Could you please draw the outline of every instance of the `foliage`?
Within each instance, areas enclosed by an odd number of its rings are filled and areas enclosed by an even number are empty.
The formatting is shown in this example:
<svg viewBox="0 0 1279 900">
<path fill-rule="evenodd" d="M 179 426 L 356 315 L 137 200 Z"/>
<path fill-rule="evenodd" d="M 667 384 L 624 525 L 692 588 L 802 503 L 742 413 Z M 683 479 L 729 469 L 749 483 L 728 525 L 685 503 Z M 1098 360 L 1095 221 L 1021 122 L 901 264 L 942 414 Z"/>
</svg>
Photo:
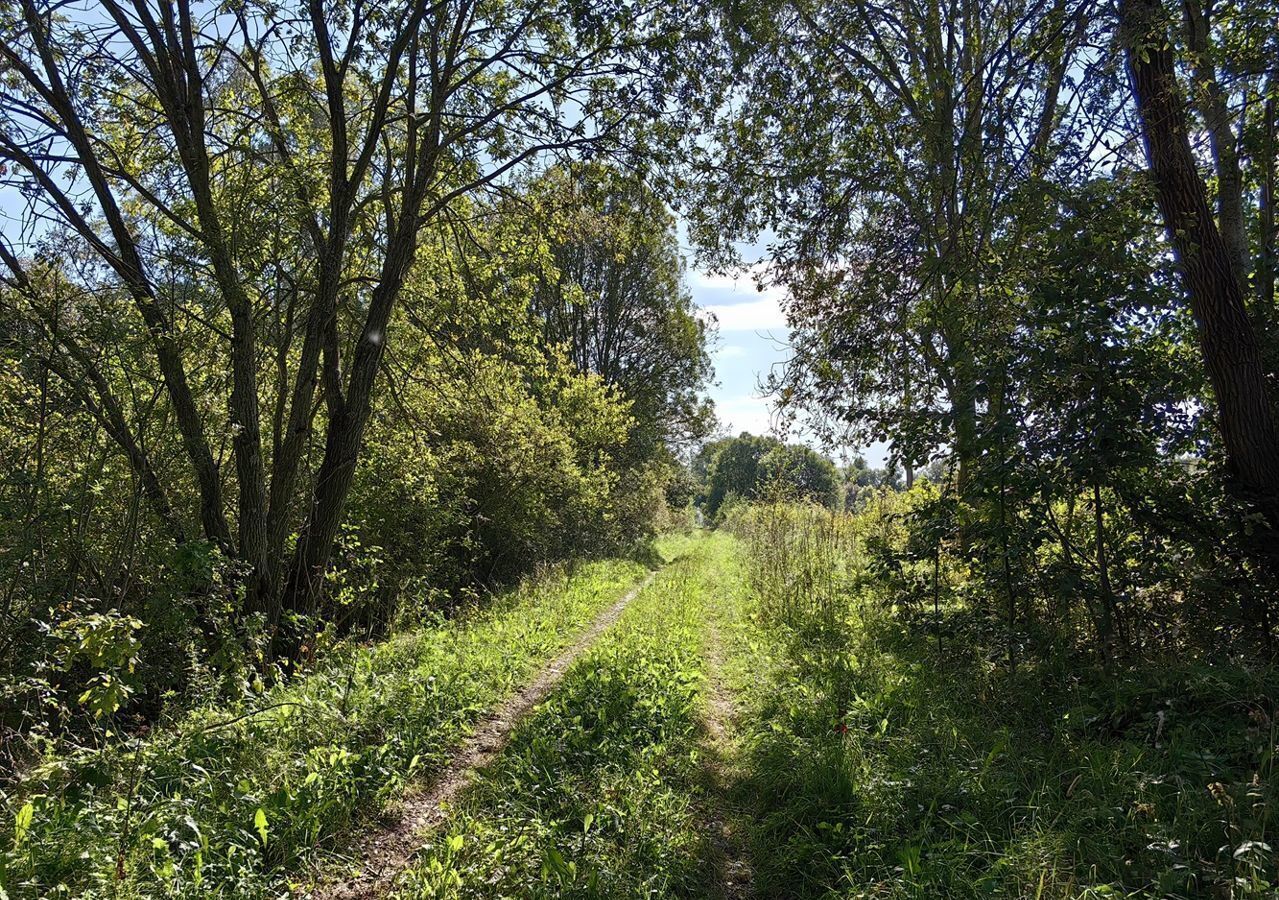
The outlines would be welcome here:
<svg viewBox="0 0 1279 900">
<path fill-rule="evenodd" d="M 711 422 L 710 405 L 701 395 L 712 372 L 707 347 L 708 324 L 699 316 L 682 281 L 684 262 L 674 230 L 674 219 L 658 195 L 641 178 L 597 163 L 585 163 L 552 171 L 530 189 L 532 198 L 558 211 L 561 218 L 550 237 L 555 268 L 539 285 L 532 306 L 548 344 L 561 347 L 579 370 L 596 374 L 626 397 L 642 426 L 632 441 L 639 455 L 652 455 L 656 446 L 679 450 L 707 435 Z"/>
<path fill-rule="evenodd" d="M 516 579 L 546 562 L 625 549 L 653 532 L 678 448 L 706 417 L 698 395 L 709 375 L 704 326 L 692 315 L 668 210 L 642 179 L 616 169 L 625 138 L 645 132 L 674 74 L 668 58 L 685 27 L 673 6 L 636 16 L 624 7 L 522 0 L 369 6 L 144 4 L 128 11 L 109 0 L 73 12 L 40 0 L 0 6 L 0 190 L 18 199 L 0 234 L 0 430 L 1 728 L 86 738 L 92 730 L 65 701 L 101 679 L 102 700 L 133 724 L 150 720 L 175 696 L 193 706 L 258 675 L 275 679 L 312 664 L 318 646 L 353 631 L 384 635 L 391 622 Z M 572 265 L 575 246 L 615 267 L 609 281 L 629 303 L 642 295 L 648 315 L 632 333 L 653 352 L 627 351 L 604 371 L 594 359 L 573 359 L 547 324 L 546 285 L 573 299 L 600 287 L 591 268 Z M 141 622 L 135 684 L 58 661 L 55 633 L 68 610 Z M 591 190 L 562 190 L 567 172 L 590 172 Z M 688 414 L 684 428 L 668 427 L 676 409 Z"/>
<path fill-rule="evenodd" d="M 735 438 L 727 438 L 704 444 L 693 464 L 694 471 L 701 473 L 702 486 L 699 493 L 699 503 L 710 518 L 716 518 L 729 499 L 749 500 L 774 495 L 798 499 L 807 498 L 834 508 L 840 503 L 838 475 L 833 463 L 809 447 L 802 445 L 786 445 L 772 437 L 758 437 L 744 433 Z"/>
<path fill-rule="evenodd" d="M 1060 608 L 1085 600 L 1103 643 L 1122 642 L 1121 606 L 1150 583 L 1118 585 L 1104 520 L 1136 521 L 1149 548 L 1143 566 L 1153 578 L 1157 543 L 1195 557 L 1195 573 L 1215 567 L 1233 587 L 1219 594 L 1191 592 L 1185 614 L 1221 625 L 1236 642 L 1267 648 L 1273 643 L 1276 536 L 1273 365 L 1276 127 L 1275 72 L 1255 62 L 1274 44 L 1275 4 L 1134 1 L 1117 4 L 993 2 L 977 10 L 963 1 L 907 8 L 871 0 L 789 3 L 762 1 L 713 4 L 720 54 L 707 57 L 724 91 L 692 106 L 702 127 L 686 149 L 691 233 L 704 262 L 740 269 L 742 244 L 767 243 L 766 260 L 749 268 L 756 280 L 782 292 L 792 351 L 767 385 L 778 404 L 834 445 L 881 443 L 909 486 L 917 469 L 942 463 L 954 513 L 949 544 L 1015 630 L 1051 556 Z M 1137 108 L 1127 75 L 1159 63 L 1147 96 L 1170 99 L 1167 116 Z M 1085 494 L 1099 511 L 1086 538 L 1074 517 Z M 1152 168 L 1176 150 L 1177 170 Z"/>
<path fill-rule="evenodd" d="M 380 374 L 326 575 L 323 596 L 287 615 L 278 629 L 252 595 L 252 568 L 234 547 L 194 537 L 186 526 L 177 542 L 148 496 L 147 479 L 121 447 L 103 399 L 84 394 L 85 378 L 122 399 L 117 412 L 139 430 L 139 440 L 171 506 L 198 500 L 184 472 L 183 449 L 160 394 L 139 395 L 151 364 L 124 297 L 115 289 L 89 292 L 62 267 L 33 261 L 26 271 L 42 278 L 34 295 L 10 288 L 0 311 L 14 332 L 1 348 L 7 404 L 0 416 L 0 445 L 11 464 L 0 477 L 0 572 L 5 580 L 5 636 L 0 641 L 0 726 L 16 735 L 79 738 L 108 725 L 82 713 L 79 697 L 133 725 L 151 720 L 167 705 L 196 706 L 219 697 L 238 700 L 244 684 L 313 662 L 325 647 L 346 635 L 385 636 L 396 622 L 411 623 L 559 560 L 627 551 L 650 537 L 666 515 L 666 490 L 679 471 L 662 401 L 625 393 L 652 373 L 642 354 L 616 360 L 608 375 L 580 367 L 546 332 L 536 298 L 547 278 L 571 291 L 573 281 L 555 267 L 554 247 L 572 235 L 566 220 L 592 216 L 581 204 L 606 198 L 563 195 L 520 183 L 522 200 L 453 202 L 457 228 L 423 229 L 422 254 L 406 276 L 389 326 L 397 341 Z M 142 647 L 128 679 L 66 662 L 56 635 L 84 614 L 137 620 Z M 691 405 L 705 373 L 704 328 L 691 327 L 686 293 L 652 293 L 648 308 L 684 328 L 659 351 L 682 387 L 671 403 Z M 652 244 L 670 239 L 670 217 L 651 197 L 643 208 L 613 215 Z M 197 329 L 188 336 L 187 350 L 212 380 L 224 357 Z M 662 285 L 678 287 L 683 271 L 669 254 L 657 261 L 627 243 L 612 252 L 644 254 L 644 272 L 663 262 Z M 63 369 L 55 351 L 73 337 L 92 369 Z M 6 742 L 6 769 L 17 765 L 26 741 Z M 286 409 L 277 403 L 274 435 L 281 440 L 288 429 Z M 42 312 L 56 312 L 61 332 L 39 325 Z M 275 364 L 291 370 L 295 351 L 283 346 Z M 323 464 L 316 445 L 304 464 Z"/>
<path fill-rule="evenodd" d="M 102 746 L 49 755 L 2 795 L 5 816 L 23 823 L 17 841 L 0 849 L 0 883 L 11 897 L 274 896 L 306 862 L 315 863 L 356 824 L 397 798 L 407 782 L 439 766 L 483 714 L 568 643 L 584 625 L 632 584 L 643 569 L 633 562 L 613 561 L 588 564 L 571 573 L 550 573 L 449 621 L 439 620 L 373 648 L 333 652 L 326 667 L 292 684 L 257 692 L 236 703 L 199 708 L 146 734 L 108 736 Z"/>
<path fill-rule="evenodd" d="M 885 603 L 903 595 L 879 577 L 855 580 L 833 620 L 824 609 L 788 622 L 768 613 L 776 601 L 766 567 L 778 565 L 777 549 L 753 550 L 743 558 L 756 593 L 726 600 L 730 679 L 743 698 L 738 826 L 749 830 L 757 890 L 763 895 L 802 897 L 934 897 L 1271 896 L 1277 880 L 1271 808 L 1279 799 L 1274 762 L 1276 673 L 1274 667 L 1161 660 L 1102 670 L 1066 650 L 1023 659 L 1015 672 L 997 663 L 1003 651 L 1000 633 L 964 602 L 962 589 L 947 592 L 942 619 L 918 618 Z M 870 509 L 853 526 L 864 535 L 877 529 Z"/>
<path fill-rule="evenodd" d="M 552 699 L 519 727 L 499 763 L 486 772 L 410 872 L 397 897 L 705 897 L 698 810 L 697 709 L 704 679 L 701 657 L 703 608 L 725 555 L 722 542 L 713 549 L 702 538 L 635 600 L 614 630 L 572 668 Z"/>
</svg>

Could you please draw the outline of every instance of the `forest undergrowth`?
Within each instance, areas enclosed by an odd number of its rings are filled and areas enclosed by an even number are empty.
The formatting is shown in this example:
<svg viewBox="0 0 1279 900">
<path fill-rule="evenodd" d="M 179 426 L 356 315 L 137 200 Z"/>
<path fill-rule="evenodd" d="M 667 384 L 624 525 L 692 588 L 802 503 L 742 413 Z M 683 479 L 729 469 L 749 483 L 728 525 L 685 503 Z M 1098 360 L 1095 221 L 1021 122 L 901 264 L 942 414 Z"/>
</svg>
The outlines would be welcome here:
<svg viewBox="0 0 1279 900">
<path fill-rule="evenodd" d="M 1255 661 L 1093 660 L 1068 647 L 1022 653 L 1012 667 L 988 612 L 950 590 L 931 617 L 905 605 L 866 563 L 873 514 L 841 515 L 806 505 L 739 507 L 724 529 L 664 537 L 653 554 L 669 564 L 513 731 L 509 744 L 471 783 L 395 884 L 396 898 L 582 898 L 755 896 L 765 898 L 1100 897 L 1275 897 L 1275 668 Z M 3 869 L 9 896 L 262 897 L 302 891 L 302 868 L 337 858 L 353 829 L 377 828 L 376 815 L 416 780 L 429 780 L 481 715 L 527 678 L 641 575 L 641 565 L 614 560 L 529 585 L 464 618 L 406 635 L 233 710 L 208 710 L 80 756 L 47 760 L 5 801 L 17 829 Z M 719 827 L 731 836 L 750 884 L 727 885 Z M 721 737 L 707 736 L 711 703 L 722 703 Z"/>
<path fill-rule="evenodd" d="M 1273 808 L 1279 799 L 1275 768 L 1279 671 L 1261 662 L 1118 660 L 1106 666 L 1062 643 L 1041 653 L 1024 652 L 1014 669 L 1009 666 L 1000 629 L 987 612 L 948 594 L 936 617 L 902 607 L 883 581 L 867 574 L 859 535 L 837 533 L 858 526 L 852 519 L 806 509 L 756 507 L 738 518 L 737 527 L 754 592 L 724 595 L 730 680 L 745 705 L 737 801 L 744 806 L 761 897 L 1274 897 L 1277 878 Z M 797 583 L 830 585 L 829 596 L 781 590 Z"/>
<path fill-rule="evenodd" d="M 0 884 L 10 897 L 272 897 L 289 886 L 290 874 L 342 844 L 345 835 L 399 797 L 406 787 L 439 767 L 482 715 L 522 683 L 640 578 L 645 568 L 630 560 L 586 564 L 527 582 L 470 613 L 408 633 L 370 649 L 352 649 L 312 675 L 229 706 L 203 708 L 139 735 L 107 735 L 102 745 L 42 760 L 2 796 L 7 819 L 15 824 L 12 842 L 0 846 Z"/>
</svg>

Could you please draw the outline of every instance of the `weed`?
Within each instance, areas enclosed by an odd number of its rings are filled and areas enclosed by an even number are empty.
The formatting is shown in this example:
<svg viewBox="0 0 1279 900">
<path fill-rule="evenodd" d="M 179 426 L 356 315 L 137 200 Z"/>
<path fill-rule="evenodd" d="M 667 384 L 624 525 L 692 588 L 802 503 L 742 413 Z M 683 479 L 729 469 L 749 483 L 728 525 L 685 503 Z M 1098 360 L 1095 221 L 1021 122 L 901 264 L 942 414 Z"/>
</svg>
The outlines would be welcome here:
<svg viewBox="0 0 1279 900">
<path fill-rule="evenodd" d="M 0 880 L 10 897 L 147 897 L 266 896 L 287 886 L 287 875 L 339 845 L 359 815 L 378 811 L 409 782 L 443 763 L 477 718 L 571 640 L 574 634 L 634 582 L 643 569 L 633 562 L 600 562 L 530 583 L 455 622 L 441 622 L 369 650 L 357 650 L 326 670 L 232 708 L 203 709 L 147 737 L 119 738 L 105 746 L 45 761 L 2 799 L 10 821 L 21 825 L 14 841 L 0 856 Z"/>
<path fill-rule="evenodd" d="M 1102 670 L 1066 655 L 1027 659 L 1014 672 L 1001 665 L 987 629 L 956 604 L 944 611 L 947 631 L 963 635 L 946 650 L 866 591 L 845 593 L 834 617 L 822 613 L 823 628 L 772 613 L 774 598 L 757 590 L 779 580 L 774 572 L 752 575 L 756 594 L 729 600 L 730 679 L 746 700 L 739 800 L 753 811 L 753 864 L 763 897 L 1273 897 L 1277 878 L 1272 807 L 1279 799 L 1274 768 L 1279 674 L 1271 667 L 1194 663 Z M 743 547 L 747 566 L 776 565 L 754 540 Z M 787 537 L 791 547 L 826 539 Z"/>
<path fill-rule="evenodd" d="M 504 756 L 480 780 L 407 880 L 402 896 L 464 898 L 495 897 L 548 898 L 706 897 L 706 851 L 695 808 L 699 775 L 697 704 L 704 677 L 700 651 L 708 587 L 729 546 L 723 538 L 701 539 L 678 544 L 688 555 L 661 576 L 630 607 L 614 630 L 571 670 L 555 696 L 518 729 Z"/>
</svg>

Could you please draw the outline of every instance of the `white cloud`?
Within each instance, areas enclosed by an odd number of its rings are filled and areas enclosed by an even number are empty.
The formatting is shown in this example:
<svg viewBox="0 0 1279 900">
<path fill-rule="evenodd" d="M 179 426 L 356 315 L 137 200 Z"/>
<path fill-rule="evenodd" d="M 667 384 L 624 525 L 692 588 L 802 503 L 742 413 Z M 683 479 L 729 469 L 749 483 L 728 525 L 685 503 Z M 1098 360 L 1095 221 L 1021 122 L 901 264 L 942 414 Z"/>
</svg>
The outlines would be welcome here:
<svg viewBox="0 0 1279 900">
<path fill-rule="evenodd" d="M 691 287 L 703 290 L 737 292 L 744 290 L 755 291 L 755 284 L 750 273 L 739 275 L 713 274 L 694 270 L 690 278 Z"/>
<path fill-rule="evenodd" d="M 714 315 L 718 321 L 720 332 L 785 330 L 787 326 L 781 307 L 781 301 L 785 295 L 785 289 L 771 285 L 762 290 L 757 286 L 761 280 L 767 281 L 766 262 L 759 262 L 735 274 L 711 274 L 704 272 L 692 272 L 690 281 L 694 296 L 703 310 Z"/>
<path fill-rule="evenodd" d="M 702 306 L 705 311 L 715 316 L 721 332 L 783 330 L 787 329 L 786 319 L 780 305 L 781 293 L 777 291 L 769 291 L 758 295 L 756 299 L 735 303 L 719 303 Z"/>
<path fill-rule="evenodd" d="M 768 434 L 772 426 L 772 403 L 767 399 L 751 395 L 716 399 L 716 414 L 727 433 L 735 435 L 743 431 L 758 435 Z"/>
</svg>

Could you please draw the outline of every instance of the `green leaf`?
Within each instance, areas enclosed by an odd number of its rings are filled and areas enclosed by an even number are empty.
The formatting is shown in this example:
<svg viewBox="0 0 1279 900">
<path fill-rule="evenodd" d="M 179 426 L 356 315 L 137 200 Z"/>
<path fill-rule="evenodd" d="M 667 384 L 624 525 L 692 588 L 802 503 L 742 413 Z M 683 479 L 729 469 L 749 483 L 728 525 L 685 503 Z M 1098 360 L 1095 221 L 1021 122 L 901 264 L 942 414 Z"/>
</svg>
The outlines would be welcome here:
<svg viewBox="0 0 1279 900">
<path fill-rule="evenodd" d="M 15 819 L 15 847 L 23 843 L 26 838 L 33 820 L 34 810 L 32 802 L 28 801 L 18 812 Z"/>
<path fill-rule="evenodd" d="M 268 819 L 263 809 L 260 806 L 256 811 L 254 819 L 254 825 L 258 833 L 263 846 L 267 846 L 268 836 Z"/>
</svg>

